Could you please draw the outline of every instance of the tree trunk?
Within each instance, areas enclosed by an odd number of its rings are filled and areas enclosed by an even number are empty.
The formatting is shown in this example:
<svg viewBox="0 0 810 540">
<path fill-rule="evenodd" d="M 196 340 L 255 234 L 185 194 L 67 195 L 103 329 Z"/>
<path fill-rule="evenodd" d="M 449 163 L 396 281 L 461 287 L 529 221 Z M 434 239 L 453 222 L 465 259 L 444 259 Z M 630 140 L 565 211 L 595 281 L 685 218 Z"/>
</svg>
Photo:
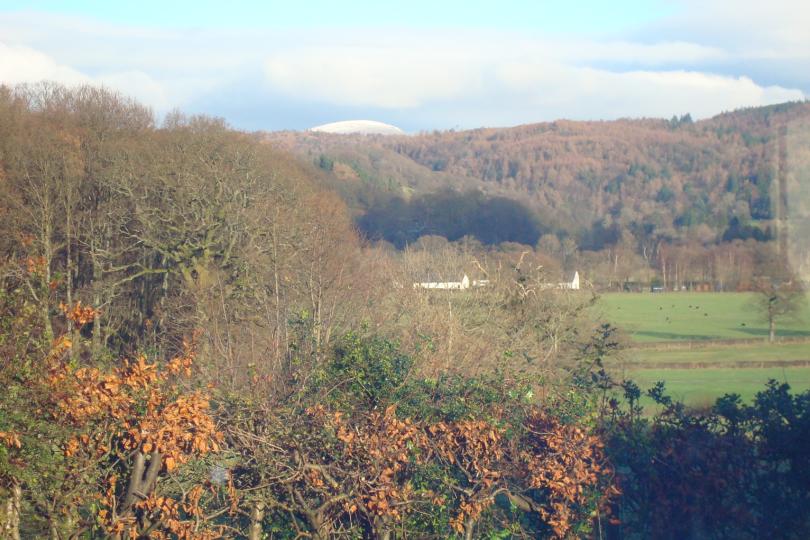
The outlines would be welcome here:
<svg viewBox="0 0 810 540">
<path fill-rule="evenodd" d="M 66 239 L 65 243 L 66 255 L 65 271 L 66 301 L 68 308 L 72 307 L 73 301 L 72 278 L 73 280 L 72 233 L 71 229 L 72 217 L 71 206 L 68 202 L 66 205 L 65 230 Z M 74 332 L 74 321 L 68 318 L 67 323 L 67 332 L 72 342 L 76 343 Z M 75 348 L 71 348 L 69 352 L 71 359 L 75 354 Z"/>
<path fill-rule="evenodd" d="M 473 519 L 469 518 L 464 522 L 464 536 L 465 540 L 473 540 L 474 536 L 475 522 Z"/>
<path fill-rule="evenodd" d="M 376 540 L 391 540 L 393 535 L 392 530 L 388 521 L 381 518 L 373 519 L 369 524 L 371 528 L 369 536 L 374 538 Z"/>
<path fill-rule="evenodd" d="M 261 540 L 263 530 L 262 523 L 265 512 L 265 504 L 260 501 L 253 503 L 250 516 L 250 525 L 248 531 L 248 540 Z"/>
<path fill-rule="evenodd" d="M 769 320 L 769 343 L 773 343 L 775 340 L 776 329 L 775 324 L 775 319 L 772 315 Z"/>
<path fill-rule="evenodd" d="M 92 239 L 90 249 L 91 252 L 92 272 L 91 280 L 93 292 L 93 307 L 98 308 L 101 304 L 102 300 L 101 291 L 102 268 L 96 246 L 95 240 Z M 102 338 L 102 324 L 100 316 L 96 316 L 93 320 L 92 343 L 93 354 L 96 355 L 100 354 L 102 348 L 105 344 Z"/>
<path fill-rule="evenodd" d="M 44 335 L 49 345 L 53 342 L 54 336 L 50 315 L 50 284 L 52 279 L 51 274 L 52 253 L 51 238 L 51 228 L 49 222 L 43 225 L 43 242 L 45 255 L 44 272 L 44 278 L 43 297 L 40 304 L 44 327 Z"/>
<path fill-rule="evenodd" d="M 287 342 L 286 332 L 282 334 L 282 324 L 280 290 L 279 262 L 278 243 L 277 229 L 278 213 L 277 209 L 273 223 L 271 237 L 272 258 L 273 272 L 273 286 L 275 321 L 275 333 L 273 342 L 275 355 L 275 368 L 279 374 L 282 365 L 281 350 L 281 343 L 282 337 Z M 285 318 L 284 324 L 287 323 Z"/>
<path fill-rule="evenodd" d="M 4 539 L 13 540 L 20 540 L 20 513 L 22 494 L 22 489 L 20 483 L 14 482 L 11 487 L 11 491 L 10 495 L 6 501 L 5 509 L 0 537 Z"/>
</svg>

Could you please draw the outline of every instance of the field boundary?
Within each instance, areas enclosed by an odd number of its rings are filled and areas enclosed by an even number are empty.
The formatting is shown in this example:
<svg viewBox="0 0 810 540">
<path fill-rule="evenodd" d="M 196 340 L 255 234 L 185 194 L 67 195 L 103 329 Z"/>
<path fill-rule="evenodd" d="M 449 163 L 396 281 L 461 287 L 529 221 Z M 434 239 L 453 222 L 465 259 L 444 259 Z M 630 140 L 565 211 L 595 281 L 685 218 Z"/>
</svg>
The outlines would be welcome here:
<svg viewBox="0 0 810 540">
<path fill-rule="evenodd" d="M 810 359 L 805 360 L 753 360 L 724 362 L 710 361 L 701 361 L 643 362 L 621 362 L 609 367 L 619 368 L 633 371 L 663 369 L 757 369 L 761 369 L 785 367 L 810 367 Z"/>
<path fill-rule="evenodd" d="M 669 341 L 647 342 L 633 342 L 627 345 L 627 350 L 655 350 L 660 351 L 702 349 L 717 347 L 741 345 L 758 346 L 768 342 L 766 338 L 737 338 L 733 339 L 717 339 L 695 340 Z M 810 343 L 810 337 L 806 336 L 786 336 L 777 338 L 774 344 L 803 343 Z"/>
</svg>

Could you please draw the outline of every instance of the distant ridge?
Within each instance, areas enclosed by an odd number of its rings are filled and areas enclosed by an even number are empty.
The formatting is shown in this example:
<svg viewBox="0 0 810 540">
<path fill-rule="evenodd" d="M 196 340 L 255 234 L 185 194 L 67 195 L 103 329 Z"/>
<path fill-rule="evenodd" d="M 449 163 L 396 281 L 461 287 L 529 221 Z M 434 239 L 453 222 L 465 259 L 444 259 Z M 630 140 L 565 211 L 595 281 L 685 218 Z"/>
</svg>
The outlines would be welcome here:
<svg viewBox="0 0 810 540">
<path fill-rule="evenodd" d="M 810 133 L 810 102 L 793 102 L 727 112 L 709 119 L 693 121 L 688 114 L 670 119 L 628 119 L 595 122 L 563 120 L 502 128 L 481 128 L 463 131 L 440 131 L 384 136 L 321 135 L 311 132 L 280 132 L 264 134 L 267 141 L 297 154 L 335 176 L 335 184 L 356 213 L 387 225 L 398 234 L 395 245 L 411 242 L 427 228 L 413 216 L 443 217 L 443 228 L 459 238 L 470 231 L 458 229 L 458 215 L 436 213 L 438 201 L 452 208 L 457 203 L 476 200 L 472 193 L 482 193 L 493 200 L 505 196 L 530 209 L 560 242 L 569 237 L 580 251 L 598 251 L 618 245 L 629 251 L 636 247 L 645 261 L 673 256 L 658 246 L 678 246 L 678 250 L 699 250 L 708 245 L 724 245 L 733 251 L 738 244 L 773 240 L 779 224 L 780 163 L 786 163 L 797 179 L 807 177 L 810 166 L 807 138 Z M 810 212 L 800 214 L 794 197 L 790 219 L 801 219 L 803 232 L 791 238 L 805 240 L 810 230 Z M 809 200 L 801 182 L 785 186 L 803 201 Z M 796 272 L 810 280 L 810 249 L 806 260 Z M 499 206 L 493 215 L 502 216 L 505 207 Z M 363 182 L 345 182 L 349 177 Z M 627 269 L 643 267 L 634 263 Z"/>
<path fill-rule="evenodd" d="M 317 126 L 310 129 L 309 131 L 339 134 L 369 134 L 392 135 L 400 135 L 405 133 L 401 129 L 395 126 L 381 122 L 368 120 L 350 120 L 330 123 Z"/>
</svg>

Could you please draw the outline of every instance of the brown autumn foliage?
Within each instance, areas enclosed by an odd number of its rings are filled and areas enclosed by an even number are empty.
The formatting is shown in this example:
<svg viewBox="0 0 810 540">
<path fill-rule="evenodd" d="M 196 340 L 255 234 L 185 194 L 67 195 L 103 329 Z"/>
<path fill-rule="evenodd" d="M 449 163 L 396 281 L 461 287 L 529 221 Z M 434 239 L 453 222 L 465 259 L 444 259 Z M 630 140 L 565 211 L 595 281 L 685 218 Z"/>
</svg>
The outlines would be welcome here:
<svg viewBox="0 0 810 540">
<path fill-rule="evenodd" d="M 528 487 L 542 490 L 549 494 L 546 502 L 534 508 L 557 536 L 564 537 L 568 532 L 575 517 L 575 509 L 583 507 L 589 495 L 587 489 L 599 486 L 603 476 L 612 476 L 612 471 L 604 455 L 604 444 L 599 437 L 589 433 L 580 426 L 562 424 L 557 418 L 537 410 L 526 419 L 526 437 L 521 441 L 520 460 L 526 468 Z M 606 499 L 619 493 L 611 485 L 604 493 Z"/>
<path fill-rule="evenodd" d="M 540 409 L 531 409 L 527 418 L 517 428 L 523 436 L 506 435 L 506 428 L 491 420 L 467 419 L 436 421 L 398 417 L 396 402 L 381 410 L 344 412 L 328 409 L 322 403 L 308 408 L 304 414 L 288 416 L 283 409 L 271 410 L 239 426 L 229 426 L 227 438 L 232 446 L 241 450 L 245 467 L 235 472 L 235 484 L 245 498 L 241 505 L 257 505 L 301 534 L 311 534 L 313 538 L 333 538 L 359 527 L 370 538 L 392 538 L 395 533 L 418 536 L 422 521 L 430 522 L 433 514 L 447 515 L 446 530 L 438 529 L 433 534 L 457 534 L 465 538 L 475 538 L 483 519 L 510 522 L 496 507 L 496 497 L 505 497 L 519 510 L 539 521 L 553 537 L 567 538 L 575 524 L 587 521 L 595 493 L 600 506 L 616 493 L 610 489 L 613 474 L 605 459 L 600 439 L 578 427 L 561 424 Z"/>
<path fill-rule="evenodd" d="M 506 449 L 504 445 L 502 430 L 483 420 L 464 420 L 447 424 L 440 422 L 427 427 L 427 431 L 434 442 L 435 452 L 453 468 L 464 474 L 464 487 L 460 488 L 462 493 L 457 511 L 450 521 L 451 527 L 458 533 L 471 537 L 475 523 L 486 509 L 493 504 L 495 496 L 503 490 L 501 469 L 503 465 Z"/>
<path fill-rule="evenodd" d="M 183 378 L 191 377 L 194 354 L 192 345 L 187 343 L 183 355 L 173 358 L 161 367 L 142 356 L 109 370 L 92 367 L 77 367 L 66 353 L 74 344 L 63 336 L 57 342 L 43 366 L 48 374 L 42 384 L 48 400 L 47 413 L 55 423 L 66 428 L 67 437 L 62 447 L 66 460 L 63 481 L 75 486 L 71 499 L 62 500 L 66 514 L 90 500 L 97 501 L 99 508 L 94 520 L 114 538 L 136 538 L 146 535 L 153 538 L 218 538 L 222 533 L 206 529 L 200 501 L 209 486 L 196 484 L 178 498 L 161 487 L 161 479 L 189 461 L 220 450 L 222 437 L 209 413 L 209 397 L 205 392 L 184 390 L 180 385 Z M 73 306 L 64 306 L 66 317 L 79 327 L 92 323 L 97 311 L 78 302 Z"/>
</svg>

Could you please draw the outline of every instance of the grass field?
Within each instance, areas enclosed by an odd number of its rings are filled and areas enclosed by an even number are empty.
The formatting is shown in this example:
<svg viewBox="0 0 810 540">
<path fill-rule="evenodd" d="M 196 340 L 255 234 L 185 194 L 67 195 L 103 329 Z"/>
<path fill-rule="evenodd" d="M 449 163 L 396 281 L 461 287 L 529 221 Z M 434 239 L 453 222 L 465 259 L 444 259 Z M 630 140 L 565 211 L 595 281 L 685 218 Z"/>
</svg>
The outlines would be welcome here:
<svg viewBox="0 0 810 540">
<path fill-rule="evenodd" d="M 609 293 L 602 296 L 596 309 L 602 317 L 628 333 L 634 341 L 642 342 L 727 339 L 750 339 L 765 338 L 768 334 L 767 321 L 763 320 L 753 305 L 756 297 L 755 293 Z M 777 324 L 777 336 L 810 337 L 810 302 L 806 302 L 797 319 L 781 321 Z"/>
<path fill-rule="evenodd" d="M 777 336 L 796 338 L 807 337 L 809 341 L 770 344 L 765 341 L 768 333 L 767 325 L 754 307 L 755 295 L 751 293 L 612 293 L 603 295 L 595 310 L 601 318 L 615 325 L 629 336 L 631 346 L 607 366 L 617 375 L 635 380 L 645 390 L 660 380 L 664 381 L 670 395 L 692 405 L 705 405 L 726 393 L 738 393 L 748 402 L 771 378 L 790 384 L 795 391 L 810 390 L 810 302 L 806 302 L 802 310 L 795 319 L 777 323 Z M 724 343 L 718 340 L 748 340 L 748 342 Z M 688 342 L 696 342 L 694 348 L 687 348 Z"/>
<path fill-rule="evenodd" d="M 769 344 L 759 340 L 748 344 L 727 345 L 707 343 L 700 348 L 664 350 L 641 348 L 631 348 L 623 352 L 619 359 L 623 365 L 631 367 L 661 368 L 668 367 L 690 367 L 683 364 L 705 365 L 710 364 L 720 367 L 745 367 L 752 364 L 771 363 L 778 363 L 785 365 L 802 361 L 810 362 L 810 342 Z"/>
<path fill-rule="evenodd" d="M 744 401 L 750 401 L 756 393 L 763 390 L 766 382 L 770 379 L 788 383 L 794 391 L 800 392 L 810 389 L 810 368 L 727 368 L 705 368 L 701 369 L 646 369 L 628 372 L 626 377 L 633 380 L 645 391 L 650 388 L 658 381 L 664 381 L 669 395 L 693 406 L 711 404 L 725 393 L 738 393 Z M 642 401 L 645 405 L 650 403 L 649 399 Z"/>
</svg>

